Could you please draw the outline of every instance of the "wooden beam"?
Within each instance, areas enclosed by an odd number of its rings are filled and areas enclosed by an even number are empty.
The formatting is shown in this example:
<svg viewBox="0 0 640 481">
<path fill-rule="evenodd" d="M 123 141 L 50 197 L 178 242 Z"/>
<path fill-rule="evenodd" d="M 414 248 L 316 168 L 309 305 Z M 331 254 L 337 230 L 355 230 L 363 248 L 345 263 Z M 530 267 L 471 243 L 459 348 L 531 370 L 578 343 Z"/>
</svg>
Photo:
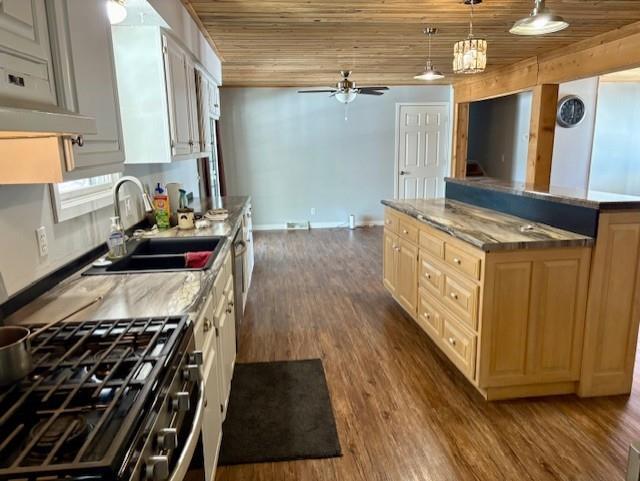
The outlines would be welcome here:
<svg viewBox="0 0 640 481">
<path fill-rule="evenodd" d="M 451 175 L 457 178 L 464 178 L 466 175 L 466 171 L 468 152 L 469 107 L 469 103 L 456 103 L 454 107 L 454 128 L 453 137 Z"/>
<path fill-rule="evenodd" d="M 526 182 L 536 188 L 545 189 L 549 187 L 550 181 L 556 118 L 556 110 L 558 99 L 558 84 L 544 84 L 534 87 L 533 92 L 531 118 L 529 139 Z"/>
</svg>

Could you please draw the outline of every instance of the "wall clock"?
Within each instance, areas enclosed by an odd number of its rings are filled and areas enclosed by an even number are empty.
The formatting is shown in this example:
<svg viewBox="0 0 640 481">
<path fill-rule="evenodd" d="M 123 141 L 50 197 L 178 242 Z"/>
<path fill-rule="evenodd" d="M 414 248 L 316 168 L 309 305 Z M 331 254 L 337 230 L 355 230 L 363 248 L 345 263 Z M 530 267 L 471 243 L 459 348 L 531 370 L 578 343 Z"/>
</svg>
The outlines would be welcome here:
<svg viewBox="0 0 640 481">
<path fill-rule="evenodd" d="M 577 126 L 585 117 L 585 105 L 582 99 L 574 95 L 564 96 L 559 102 L 557 113 L 557 123 L 562 127 L 569 128 Z"/>
</svg>

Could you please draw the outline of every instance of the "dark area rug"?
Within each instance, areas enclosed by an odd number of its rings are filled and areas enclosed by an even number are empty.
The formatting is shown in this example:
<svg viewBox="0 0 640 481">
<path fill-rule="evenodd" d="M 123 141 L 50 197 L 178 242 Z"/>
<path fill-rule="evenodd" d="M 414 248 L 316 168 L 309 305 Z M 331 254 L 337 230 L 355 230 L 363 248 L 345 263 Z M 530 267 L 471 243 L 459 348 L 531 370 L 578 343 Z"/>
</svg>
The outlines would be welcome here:
<svg viewBox="0 0 640 481">
<path fill-rule="evenodd" d="M 342 455 L 323 367 L 321 359 L 311 360 L 236 364 L 226 420 L 223 425 L 223 437 L 219 461 L 219 465 L 227 465 L 336 457 Z"/>
</svg>

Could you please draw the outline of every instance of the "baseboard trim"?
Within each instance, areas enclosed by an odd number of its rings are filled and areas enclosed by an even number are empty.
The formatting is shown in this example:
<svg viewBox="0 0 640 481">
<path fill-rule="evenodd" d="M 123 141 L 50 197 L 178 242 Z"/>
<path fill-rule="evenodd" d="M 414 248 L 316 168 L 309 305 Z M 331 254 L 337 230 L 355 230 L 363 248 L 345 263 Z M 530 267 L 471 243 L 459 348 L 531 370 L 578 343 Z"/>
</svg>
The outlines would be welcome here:
<svg viewBox="0 0 640 481">
<path fill-rule="evenodd" d="M 348 229 L 348 222 L 311 222 L 310 227 L 313 229 L 328 229 L 343 228 Z M 253 231 L 272 231 L 287 230 L 285 222 L 278 224 L 253 224 Z M 356 227 L 365 227 L 380 226 L 384 225 L 384 220 L 375 220 L 373 221 L 356 222 Z"/>
</svg>

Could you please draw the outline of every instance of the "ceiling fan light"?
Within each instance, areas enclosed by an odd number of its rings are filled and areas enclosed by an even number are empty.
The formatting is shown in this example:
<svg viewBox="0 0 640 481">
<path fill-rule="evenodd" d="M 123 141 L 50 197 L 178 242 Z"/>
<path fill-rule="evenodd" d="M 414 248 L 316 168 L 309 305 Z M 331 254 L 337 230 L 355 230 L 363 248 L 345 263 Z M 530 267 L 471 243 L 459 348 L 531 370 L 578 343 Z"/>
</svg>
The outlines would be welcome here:
<svg viewBox="0 0 640 481">
<path fill-rule="evenodd" d="M 343 104 L 347 104 L 350 103 L 354 101 L 357 95 L 357 91 L 353 90 L 349 90 L 347 91 L 339 91 L 335 93 L 335 97 L 337 101 Z"/>
<path fill-rule="evenodd" d="M 509 31 L 513 34 L 517 35 L 528 36 L 542 35 L 560 31 L 568 27 L 569 23 L 560 16 L 554 14 L 546 9 L 544 0 L 536 0 L 535 6 L 530 15 L 517 21 Z"/>
<path fill-rule="evenodd" d="M 127 16 L 127 10 L 125 4 L 125 0 L 108 0 L 106 5 L 108 17 L 112 25 L 118 24 L 125 20 Z"/>
</svg>

